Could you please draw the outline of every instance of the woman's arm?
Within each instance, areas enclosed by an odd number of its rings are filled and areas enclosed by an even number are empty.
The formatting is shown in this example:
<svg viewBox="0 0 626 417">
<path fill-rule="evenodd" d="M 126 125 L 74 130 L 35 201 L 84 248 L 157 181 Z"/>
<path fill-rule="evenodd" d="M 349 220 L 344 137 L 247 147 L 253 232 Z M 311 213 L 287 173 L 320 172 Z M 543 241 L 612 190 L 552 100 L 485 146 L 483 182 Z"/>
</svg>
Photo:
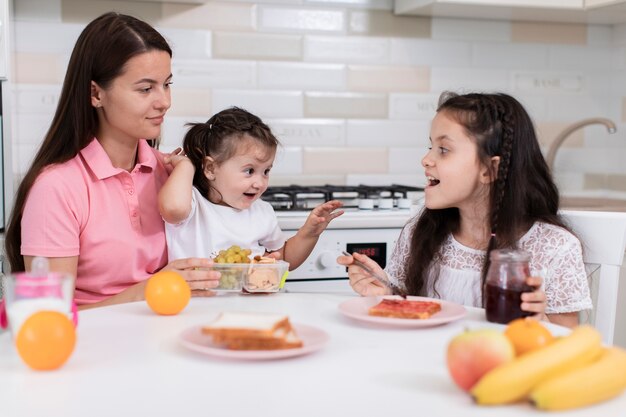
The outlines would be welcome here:
<svg viewBox="0 0 626 417">
<path fill-rule="evenodd" d="M 168 179 L 159 192 L 158 198 L 160 214 L 167 223 L 174 224 L 180 223 L 187 218 L 191 210 L 193 179 L 195 172 L 195 167 L 187 157 L 179 155 L 166 155 L 163 162 L 171 164 L 174 168 Z"/>
<path fill-rule="evenodd" d="M 192 295 L 205 295 L 212 292 L 205 290 L 219 286 L 220 272 L 205 270 L 213 264 L 211 260 L 203 258 L 186 258 L 172 261 L 161 270 L 172 270 L 179 273 L 188 283 L 192 291 Z M 78 310 L 144 300 L 145 285 L 148 279 L 147 279 L 129 287 L 117 294 L 95 303 L 80 306 Z M 77 270 L 78 257 L 47 258 L 50 271 L 63 272 L 76 276 Z M 30 270 L 34 256 L 24 256 L 26 270 Z"/>
</svg>

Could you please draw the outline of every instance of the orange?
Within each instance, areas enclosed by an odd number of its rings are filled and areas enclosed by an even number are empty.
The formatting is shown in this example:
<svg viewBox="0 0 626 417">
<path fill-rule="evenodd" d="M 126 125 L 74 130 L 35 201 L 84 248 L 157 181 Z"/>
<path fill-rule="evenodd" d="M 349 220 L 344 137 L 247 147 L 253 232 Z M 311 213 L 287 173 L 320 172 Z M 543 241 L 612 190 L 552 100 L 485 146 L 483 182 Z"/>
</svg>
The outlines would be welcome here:
<svg viewBox="0 0 626 417">
<path fill-rule="evenodd" d="M 504 333 L 512 343 L 518 356 L 545 346 L 551 343 L 554 339 L 554 337 L 547 328 L 538 321 L 530 318 L 520 318 L 514 320 L 509 323 Z"/>
<path fill-rule="evenodd" d="M 76 340 L 75 328 L 71 320 L 65 315 L 57 311 L 40 311 L 30 316 L 22 325 L 16 337 L 16 348 L 21 358 L 27 365 L 36 370 L 55 370 L 65 363 L 73 351 Z"/>
<path fill-rule="evenodd" d="M 150 308 L 155 312 L 162 315 L 175 315 L 184 309 L 190 300 L 191 292 L 189 285 L 181 275 L 173 271 L 161 271 L 150 278 L 147 283 L 145 289 L 145 298 Z"/>
</svg>

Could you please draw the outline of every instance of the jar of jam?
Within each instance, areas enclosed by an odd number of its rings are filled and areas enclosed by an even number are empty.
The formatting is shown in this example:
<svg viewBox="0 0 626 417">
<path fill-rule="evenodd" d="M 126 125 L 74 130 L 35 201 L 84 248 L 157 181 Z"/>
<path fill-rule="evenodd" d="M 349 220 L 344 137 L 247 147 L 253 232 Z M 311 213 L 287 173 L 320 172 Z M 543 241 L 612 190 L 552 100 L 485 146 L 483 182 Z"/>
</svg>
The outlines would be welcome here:
<svg viewBox="0 0 626 417">
<path fill-rule="evenodd" d="M 535 313 L 521 310 L 521 294 L 527 292 L 533 292 L 535 288 L 526 284 L 526 279 L 530 276 L 529 264 L 530 254 L 522 250 L 508 250 L 493 250 L 490 254 L 490 266 L 487 274 L 484 291 L 486 316 L 488 321 L 497 323 L 506 324 L 515 319 L 532 315 Z"/>
</svg>

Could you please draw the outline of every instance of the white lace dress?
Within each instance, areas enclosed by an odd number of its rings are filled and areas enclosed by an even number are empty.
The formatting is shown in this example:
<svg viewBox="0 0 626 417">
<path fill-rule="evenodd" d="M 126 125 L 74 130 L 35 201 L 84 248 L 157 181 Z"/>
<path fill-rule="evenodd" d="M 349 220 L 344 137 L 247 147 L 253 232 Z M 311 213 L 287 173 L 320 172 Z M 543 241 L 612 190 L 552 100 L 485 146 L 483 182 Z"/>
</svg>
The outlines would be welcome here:
<svg viewBox="0 0 626 417">
<path fill-rule="evenodd" d="M 518 242 L 519 247 L 531 253 L 530 271 L 536 274 L 543 270 L 548 273 L 544 277 L 544 289 L 547 299 L 546 313 L 551 314 L 581 311 L 591 309 L 592 305 L 587 277 L 582 258 L 582 249 L 579 240 L 565 229 L 537 221 Z M 439 268 L 439 278 L 433 286 L 434 272 L 430 274 L 426 287 L 426 296 L 443 299 L 465 305 L 477 307 L 482 307 L 481 284 L 481 270 L 487 252 L 467 247 L 457 242 L 451 234 L 446 239 L 442 247 Z M 410 255 L 410 238 L 417 222 L 416 217 L 404 227 L 385 270 L 392 282 L 402 288 L 406 279 L 405 262 Z M 437 267 L 430 270 L 436 271 Z"/>
</svg>

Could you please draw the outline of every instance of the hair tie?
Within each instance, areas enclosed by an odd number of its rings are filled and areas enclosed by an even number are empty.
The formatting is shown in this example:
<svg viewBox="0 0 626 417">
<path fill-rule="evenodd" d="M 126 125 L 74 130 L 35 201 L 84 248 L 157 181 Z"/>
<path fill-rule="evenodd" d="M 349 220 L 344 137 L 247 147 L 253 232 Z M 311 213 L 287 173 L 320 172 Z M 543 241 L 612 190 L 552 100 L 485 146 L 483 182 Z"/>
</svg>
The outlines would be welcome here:
<svg viewBox="0 0 626 417">
<path fill-rule="evenodd" d="M 496 237 L 496 234 L 495 233 L 491 233 L 491 237 L 494 238 Z"/>
</svg>

